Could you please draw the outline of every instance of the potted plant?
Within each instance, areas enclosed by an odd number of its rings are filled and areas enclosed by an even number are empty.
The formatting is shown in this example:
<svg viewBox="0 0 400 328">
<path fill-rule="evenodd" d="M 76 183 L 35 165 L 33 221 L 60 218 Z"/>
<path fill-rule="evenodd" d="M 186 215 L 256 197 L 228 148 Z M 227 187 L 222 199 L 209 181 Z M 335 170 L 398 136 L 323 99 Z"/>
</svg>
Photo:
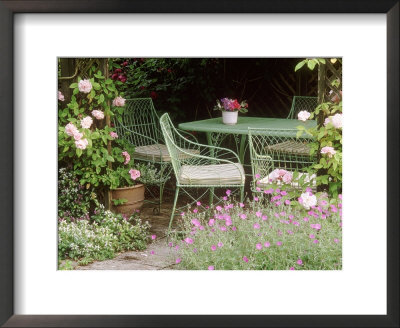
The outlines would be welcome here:
<svg viewBox="0 0 400 328">
<path fill-rule="evenodd" d="M 245 100 L 239 103 L 237 99 L 222 98 L 221 100 L 217 100 L 217 104 L 214 108 L 214 110 L 218 110 L 222 111 L 222 122 L 225 124 L 229 125 L 233 125 L 237 123 L 238 117 L 238 112 L 246 113 L 247 111 L 248 105 Z"/>
</svg>

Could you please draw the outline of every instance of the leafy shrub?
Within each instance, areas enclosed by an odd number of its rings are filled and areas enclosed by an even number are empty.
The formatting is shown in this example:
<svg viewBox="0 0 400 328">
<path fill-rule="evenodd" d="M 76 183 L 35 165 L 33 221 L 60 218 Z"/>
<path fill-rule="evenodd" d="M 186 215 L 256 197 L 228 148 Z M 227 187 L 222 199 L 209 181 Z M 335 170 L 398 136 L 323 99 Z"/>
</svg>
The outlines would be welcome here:
<svg viewBox="0 0 400 328">
<path fill-rule="evenodd" d="M 260 198 L 256 197 L 246 204 L 235 203 L 229 197 L 222 206 L 218 206 L 200 214 L 197 209 L 189 210 L 183 214 L 182 230 L 186 232 L 182 240 L 182 235 L 177 234 L 173 242 L 168 245 L 176 250 L 174 256 L 179 269 L 210 270 L 214 269 L 225 270 L 334 270 L 342 269 L 341 255 L 341 204 L 339 199 L 329 201 L 326 194 L 320 193 L 315 195 L 309 190 L 298 199 L 291 199 L 286 192 L 276 189 Z"/>
<path fill-rule="evenodd" d="M 148 223 L 142 223 L 139 217 L 133 216 L 129 218 L 119 215 L 114 214 L 109 211 L 105 211 L 101 204 L 93 218 L 93 222 L 86 220 L 79 220 L 75 222 L 68 222 L 65 220 L 59 220 L 58 249 L 58 254 L 59 260 L 69 259 L 80 260 L 80 263 L 86 264 L 96 260 L 103 260 L 115 257 L 116 252 L 126 250 L 145 249 L 150 227 Z"/>
</svg>

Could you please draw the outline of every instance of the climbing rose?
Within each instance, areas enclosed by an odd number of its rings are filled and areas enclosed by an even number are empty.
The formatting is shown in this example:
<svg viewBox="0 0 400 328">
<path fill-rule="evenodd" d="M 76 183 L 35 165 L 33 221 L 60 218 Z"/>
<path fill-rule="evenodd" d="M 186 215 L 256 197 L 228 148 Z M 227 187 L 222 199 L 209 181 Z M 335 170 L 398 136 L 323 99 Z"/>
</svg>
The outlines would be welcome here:
<svg viewBox="0 0 400 328">
<path fill-rule="evenodd" d="M 93 120 L 91 117 L 88 116 L 86 117 L 85 118 L 81 120 L 81 124 L 82 128 L 90 128 L 91 124 L 92 126 Z"/>
<path fill-rule="evenodd" d="M 302 121 L 304 121 L 308 120 L 311 114 L 309 112 L 305 111 L 300 111 L 298 114 L 298 119 Z"/>
<path fill-rule="evenodd" d="M 86 79 L 84 80 L 80 80 L 80 82 L 78 84 L 79 91 L 85 93 L 89 93 L 91 91 L 92 87 L 92 85 L 90 81 Z"/>
<path fill-rule="evenodd" d="M 60 101 L 64 101 L 65 100 L 64 96 L 61 91 L 58 91 L 58 100 Z"/>
<path fill-rule="evenodd" d="M 118 134 L 114 132 L 110 132 L 110 136 L 115 139 L 116 138 L 118 138 Z"/>
<path fill-rule="evenodd" d="M 113 101 L 113 106 L 119 107 L 123 107 L 125 104 L 126 99 L 125 99 L 120 96 L 116 97 Z"/>
<path fill-rule="evenodd" d="M 94 110 L 93 109 L 92 114 L 95 118 L 99 120 L 104 119 L 104 113 L 102 111 L 98 110 Z"/>
<path fill-rule="evenodd" d="M 81 139 L 76 141 L 75 140 L 75 144 L 77 148 L 81 149 L 85 149 L 87 147 L 88 143 L 87 139 Z"/>
<path fill-rule="evenodd" d="M 326 146 L 321 149 L 321 154 L 326 154 L 331 158 L 334 154 L 335 156 L 336 152 L 333 147 Z"/>
<path fill-rule="evenodd" d="M 132 180 L 135 180 L 140 177 L 140 171 L 132 169 L 130 170 L 129 171 L 129 172 L 131 176 Z"/>
<path fill-rule="evenodd" d="M 123 153 L 122 151 L 122 155 L 126 158 L 125 159 L 124 165 L 127 165 L 130 161 L 130 156 L 128 152 L 124 151 Z"/>
<path fill-rule="evenodd" d="M 283 175 L 282 180 L 283 182 L 288 184 L 289 183 L 292 181 L 292 174 L 289 172 L 287 172 Z"/>
<path fill-rule="evenodd" d="M 74 136 L 74 134 L 78 133 L 78 131 L 74 124 L 70 123 L 68 123 L 65 128 L 65 132 L 66 132 L 68 136 Z"/>
<path fill-rule="evenodd" d="M 308 211 L 313 205 L 314 207 L 317 203 L 317 200 L 315 195 L 311 195 L 307 192 L 302 194 L 301 195 L 301 200 L 303 201 L 299 202 L 303 205 L 304 209 L 305 207 Z"/>
<path fill-rule="evenodd" d="M 73 136 L 76 141 L 80 140 L 83 136 L 83 133 L 81 133 L 78 131 L 76 131 L 76 132 Z"/>
<path fill-rule="evenodd" d="M 324 124 L 324 126 L 327 126 L 330 122 L 336 129 L 341 128 L 342 128 L 342 114 L 336 113 L 338 114 L 336 114 L 325 119 Z"/>
</svg>

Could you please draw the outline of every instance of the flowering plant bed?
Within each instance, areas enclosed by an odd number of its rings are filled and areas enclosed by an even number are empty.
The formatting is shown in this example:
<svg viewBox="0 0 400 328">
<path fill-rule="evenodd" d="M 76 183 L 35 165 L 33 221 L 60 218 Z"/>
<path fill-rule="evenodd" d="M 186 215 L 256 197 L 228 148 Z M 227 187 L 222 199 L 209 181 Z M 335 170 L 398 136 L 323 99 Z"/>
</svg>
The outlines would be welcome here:
<svg viewBox="0 0 400 328">
<path fill-rule="evenodd" d="M 283 190 L 278 188 L 266 191 L 262 197 L 256 197 L 246 203 L 236 203 L 228 195 L 222 206 L 217 206 L 200 214 L 196 209 L 188 209 L 182 216 L 182 228 L 185 234 L 176 233 L 174 239 L 168 244 L 173 250 L 173 255 L 178 269 L 212 270 L 338 270 L 342 268 L 341 232 L 342 224 L 341 195 L 336 199 L 328 199 L 325 193 L 313 194 L 310 188 L 297 198 Z"/>
</svg>

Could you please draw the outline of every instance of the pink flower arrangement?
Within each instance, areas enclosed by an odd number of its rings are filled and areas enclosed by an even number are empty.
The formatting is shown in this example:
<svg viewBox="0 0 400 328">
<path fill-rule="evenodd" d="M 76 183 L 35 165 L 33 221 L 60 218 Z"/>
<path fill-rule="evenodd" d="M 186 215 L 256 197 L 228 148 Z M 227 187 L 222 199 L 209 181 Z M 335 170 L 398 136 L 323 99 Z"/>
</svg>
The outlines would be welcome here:
<svg viewBox="0 0 400 328">
<path fill-rule="evenodd" d="M 102 111 L 98 110 L 93 110 L 92 113 L 93 117 L 94 117 L 99 120 L 104 119 L 104 113 Z"/>
<path fill-rule="evenodd" d="M 334 154 L 335 156 L 336 152 L 333 147 L 326 146 L 321 149 L 321 154 L 327 154 L 330 159 Z"/>
<path fill-rule="evenodd" d="M 125 104 L 126 99 L 125 99 L 120 96 L 119 96 L 114 99 L 112 104 L 114 105 L 112 106 L 119 107 L 123 107 Z"/>
<path fill-rule="evenodd" d="M 247 112 L 248 105 L 246 101 L 243 101 L 239 103 L 237 99 L 222 98 L 221 100 L 217 100 L 217 104 L 214 108 L 214 110 L 228 111 L 232 112 L 239 111 L 243 113 Z"/>
<path fill-rule="evenodd" d="M 91 80 L 84 79 L 86 80 L 80 80 L 78 84 L 79 91 L 85 93 L 89 93 L 92 89 L 92 85 L 90 81 Z"/>
<path fill-rule="evenodd" d="M 302 121 L 304 121 L 308 120 L 311 115 L 312 114 L 307 111 L 300 111 L 298 114 L 298 119 Z"/>
<path fill-rule="evenodd" d="M 93 119 L 89 116 L 85 117 L 85 118 L 81 120 L 81 127 L 84 128 L 89 129 L 91 126 L 93 122 Z"/>
<path fill-rule="evenodd" d="M 132 170 L 129 170 L 129 172 L 131 176 L 132 180 L 135 180 L 140 177 L 140 171 L 134 169 L 130 169 Z"/>
</svg>

